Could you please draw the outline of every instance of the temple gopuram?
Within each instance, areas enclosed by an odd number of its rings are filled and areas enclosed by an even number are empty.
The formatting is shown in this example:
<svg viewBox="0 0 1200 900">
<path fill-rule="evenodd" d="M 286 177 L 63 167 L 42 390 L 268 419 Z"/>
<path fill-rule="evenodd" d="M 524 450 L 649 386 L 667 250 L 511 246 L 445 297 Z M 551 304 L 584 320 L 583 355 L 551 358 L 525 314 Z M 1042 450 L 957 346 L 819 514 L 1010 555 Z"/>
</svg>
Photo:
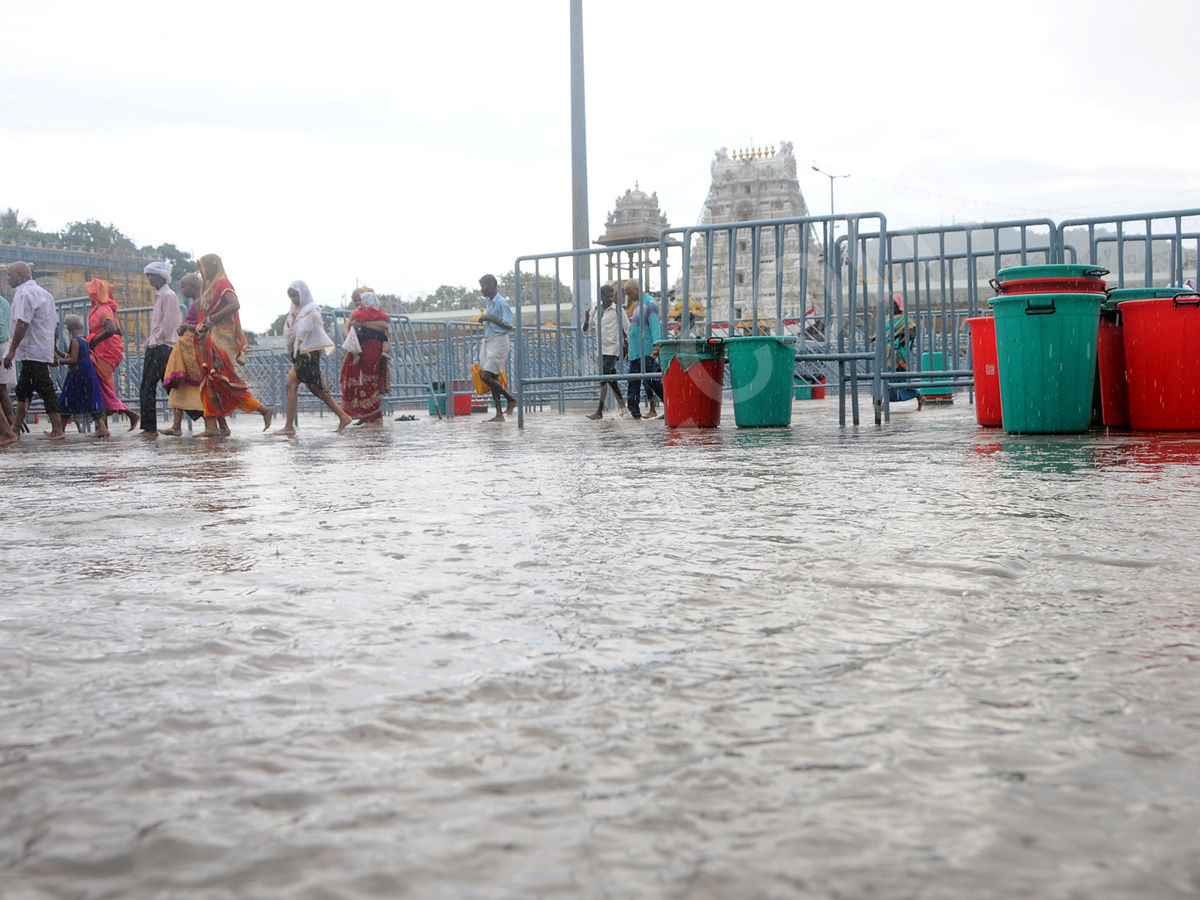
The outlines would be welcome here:
<svg viewBox="0 0 1200 900">
<path fill-rule="evenodd" d="M 725 147 L 718 150 L 711 165 L 712 181 L 701 216 L 701 225 L 810 216 L 798 182 L 796 162 L 791 142 L 782 142 L 778 149 L 752 147 L 730 153 Z M 821 250 L 812 228 L 806 229 L 809 258 L 806 298 L 800 297 L 800 229 L 787 228 L 783 250 L 784 273 L 782 310 L 785 316 L 798 316 L 823 294 Z M 735 270 L 733 274 L 734 304 L 739 316 L 748 315 L 752 301 L 753 262 L 751 252 L 751 235 L 749 231 L 739 232 Z M 759 313 L 772 314 L 776 308 L 775 239 L 772 229 L 762 229 L 760 249 Z M 720 233 L 715 236 L 713 260 L 713 311 L 728 308 L 730 279 L 728 238 Z M 693 300 L 703 302 L 707 295 L 705 236 L 698 236 L 693 244 L 690 271 L 690 293 Z"/>
</svg>

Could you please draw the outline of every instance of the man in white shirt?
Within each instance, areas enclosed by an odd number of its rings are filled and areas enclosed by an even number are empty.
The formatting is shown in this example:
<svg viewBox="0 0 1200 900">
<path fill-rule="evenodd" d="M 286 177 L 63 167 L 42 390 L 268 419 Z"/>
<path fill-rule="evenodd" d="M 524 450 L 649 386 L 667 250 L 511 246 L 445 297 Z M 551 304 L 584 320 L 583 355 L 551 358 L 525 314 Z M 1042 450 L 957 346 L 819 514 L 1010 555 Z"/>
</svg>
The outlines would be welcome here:
<svg viewBox="0 0 1200 900">
<path fill-rule="evenodd" d="M 166 261 L 149 263 L 144 269 L 144 273 L 156 291 L 151 318 L 149 332 L 144 350 L 142 376 L 140 384 L 140 437 L 157 437 L 157 399 L 158 389 L 165 377 L 167 364 L 178 337 L 177 333 L 182 317 L 177 296 L 169 285 L 173 266 Z"/>
<path fill-rule="evenodd" d="M 15 287 L 11 309 L 12 333 L 9 348 L 3 359 L 3 367 L 10 370 L 15 362 L 20 362 L 20 371 L 15 391 L 17 402 L 15 424 L 19 428 L 25 417 L 29 403 L 35 393 L 41 396 L 52 428 L 44 437 L 50 439 L 64 439 L 63 421 L 58 411 L 57 395 L 49 370 L 54 361 L 54 345 L 57 316 L 53 296 L 34 282 L 28 263 L 18 261 L 9 265 L 7 271 L 9 283 Z"/>
<path fill-rule="evenodd" d="M 601 304 L 598 314 L 602 362 L 602 374 L 608 376 L 616 375 L 616 363 L 625 355 L 623 351 L 629 334 L 629 320 L 624 308 L 615 302 L 615 288 L 610 285 L 603 285 L 600 292 Z M 589 419 L 597 420 L 602 419 L 607 390 L 611 388 L 616 397 L 621 410 L 625 412 L 625 403 L 618 382 L 614 380 L 611 382 L 601 381 L 599 405 L 596 412 L 588 416 Z M 583 329 L 586 334 L 593 326 L 591 319 L 591 308 L 585 312 Z"/>
</svg>

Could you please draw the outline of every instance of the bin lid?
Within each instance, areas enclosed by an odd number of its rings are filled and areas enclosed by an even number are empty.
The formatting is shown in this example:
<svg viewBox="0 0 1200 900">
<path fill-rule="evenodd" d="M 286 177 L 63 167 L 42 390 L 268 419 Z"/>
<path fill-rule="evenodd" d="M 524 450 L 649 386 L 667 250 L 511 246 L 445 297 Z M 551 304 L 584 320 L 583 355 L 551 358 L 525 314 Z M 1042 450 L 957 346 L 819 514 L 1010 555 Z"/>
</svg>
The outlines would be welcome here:
<svg viewBox="0 0 1200 900">
<path fill-rule="evenodd" d="M 1108 274 L 1109 270 L 1090 264 L 1054 264 L 1050 265 L 1020 266 L 1001 269 L 997 274 L 997 280 L 1002 283 L 1008 281 L 1035 279 L 1090 278 L 1099 278 Z"/>
<path fill-rule="evenodd" d="M 1103 309 L 1110 310 L 1116 310 L 1119 303 L 1132 300 L 1156 299 L 1169 298 L 1182 294 L 1193 293 L 1189 289 L 1174 287 L 1168 287 L 1148 288 L 1143 287 L 1139 288 L 1129 288 L 1113 289 L 1108 292 L 1108 298 Z"/>
</svg>

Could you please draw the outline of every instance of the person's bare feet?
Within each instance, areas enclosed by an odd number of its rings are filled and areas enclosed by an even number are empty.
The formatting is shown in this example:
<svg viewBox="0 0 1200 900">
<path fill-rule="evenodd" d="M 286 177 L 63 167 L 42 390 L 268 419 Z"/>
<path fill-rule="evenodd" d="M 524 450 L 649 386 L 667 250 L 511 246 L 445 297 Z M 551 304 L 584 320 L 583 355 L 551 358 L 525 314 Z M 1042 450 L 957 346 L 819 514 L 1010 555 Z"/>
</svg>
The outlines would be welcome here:
<svg viewBox="0 0 1200 900">
<path fill-rule="evenodd" d="M 6 446 L 13 443 L 17 443 L 19 441 L 19 437 L 15 433 L 8 435 L 0 436 L 0 446 Z"/>
<path fill-rule="evenodd" d="M 45 432 L 37 439 L 42 440 L 65 440 L 65 433 L 50 431 L 49 432 Z"/>
<path fill-rule="evenodd" d="M 496 415 L 489 419 L 484 420 L 484 423 L 504 423 L 505 419 L 501 412 L 497 411 Z"/>
<path fill-rule="evenodd" d="M 182 429 L 177 429 L 173 427 L 172 428 L 160 429 L 158 433 L 163 435 L 180 437 L 182 434 Z"/>
<path fill-rule="evenodd" d="M 594 413 L 587 415 L 587 418 L 591 420 L 599 420 L 603 418 L 603 413 L 598 411 Z"/>
<path fill-rule="evenodd" d="M 137 425 L 139 420 L 139 414 L 127 409 L 126 415 L 128 415 L 130 423 L 128 431 L 133 431 Z"/>
<path fill-rule="evenodd" d="M 137 437 L 142 438 L 157 438 L 159 431 L 146 431 L 144 430 L 138 433 Z"/>
<path fill-rule="evenodd" d="M 215 428 L 207 428 L 195 435 L 198 438 L 206 438 L 210 439 L 221 438 L 227 436 L 225 433 Z"/>
<path fill-rule="evenodd" d="M 296 435 L 296 430 L 291 426 L 289 425 L 277 430 L 271 433 L 274 436 L 281 436 L 290 437 Z"/>
<path fill-rule="evenodd" d="M 339 425 L 335 432 L 339 434 L 344 432 L 345 428 L 354 420 L 351 416 L 343 414 L 343 415 L 339 421 Z"/>
<path fill-rule="evenodd" d="M 917 398 L 918 402 L 918 411 L 922 411 L 927 399 L 922 395 L 918 394 Z"/>
<path fill-rule="evenodd" d="M 271 424 L 273 417 L 273 407 L 265 407 L 261 410 L 264 422 L 264 426 L 263 430 L 264 432 L 268 430 Z"/>
</svg>

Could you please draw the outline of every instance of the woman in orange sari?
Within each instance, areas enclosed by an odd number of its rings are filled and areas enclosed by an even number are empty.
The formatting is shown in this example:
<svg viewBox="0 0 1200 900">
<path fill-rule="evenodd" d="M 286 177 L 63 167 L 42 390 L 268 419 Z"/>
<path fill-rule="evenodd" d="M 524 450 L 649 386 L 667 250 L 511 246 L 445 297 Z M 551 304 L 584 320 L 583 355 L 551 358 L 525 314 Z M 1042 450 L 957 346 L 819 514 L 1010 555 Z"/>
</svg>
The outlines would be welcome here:
<svg viewBox="0 0 1200 900">
<path fill-rule="evenodd" d="M 351 294 L 355 306 L 347 326 L 355 332 L 362 352 L 348 353 L 344 359 L 339 381 L 342 398 L 342 406 L 346 413 L 359 420 L 358 424 L 379 425 L 382 419 L 381 395 L 389 391 L 388 364 L 388 314 L 382 311 L 377 296 L 368 288 L 363 288 Z"/>
<path fill-rule="evenodd" d="M 247 345 L 240 323 L 240 303 L 217 254 L 207 254 L 198 261 L 203 284 L 199 305 L 199 321 L 194 336 L 197 360 L 201 374 L 200 390 L 206 426 L 203 435 L 207 437 L 220 436 L 219 420 L 238 410 L 259 413 L 264 419 L 264 430 L 270 427 L 273 411 L 271 407 L 262 405 L 253 397 L 245 383 L 242 373 Z"/>
<path fill-rule="evenodd" d="M 95 277 L 85 286 L 91 302 L 91 308 L 88 318 L 88 338 L 92 361 L 100 380 L 105 404 L 105 417 L 114 413 L 129 416 L 131 431 L 136 426 L 139 416 L 127 407 L 119 397 L 116 391 L 114 378 L 116 370 L 124 357 L 124 341 L 117 316 L 118 306 L 113 296 L 113 285 Z"/>
</svg>

